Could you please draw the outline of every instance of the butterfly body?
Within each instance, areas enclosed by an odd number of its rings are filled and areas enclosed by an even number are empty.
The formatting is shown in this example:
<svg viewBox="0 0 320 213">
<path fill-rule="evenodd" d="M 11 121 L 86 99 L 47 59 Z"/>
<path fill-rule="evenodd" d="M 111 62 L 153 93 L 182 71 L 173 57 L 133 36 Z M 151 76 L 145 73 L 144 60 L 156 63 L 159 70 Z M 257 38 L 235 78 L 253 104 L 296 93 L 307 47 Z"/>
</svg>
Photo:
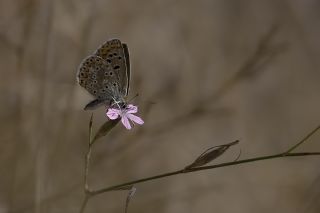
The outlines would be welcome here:
<svg viewBox="0 0 320 213">
<path fill-rule="evenodd" d="M 127 105 L 125 99 L 128 94 L 130 77 L 130 71 L 129 52 L 126 44 L 117 39 L 113 39 L 106 42 L 97 49 L 94 53 L 83 60 L 78 69 L 77 76 L 77 80 L 80 85 L 86 89 L 89 93 L 96 98 L 85 106 L 85 110 L 91 110 L 103 105 L 108 106 L 112 106 L 114 105 L 123 106 Z"/>
</svg>

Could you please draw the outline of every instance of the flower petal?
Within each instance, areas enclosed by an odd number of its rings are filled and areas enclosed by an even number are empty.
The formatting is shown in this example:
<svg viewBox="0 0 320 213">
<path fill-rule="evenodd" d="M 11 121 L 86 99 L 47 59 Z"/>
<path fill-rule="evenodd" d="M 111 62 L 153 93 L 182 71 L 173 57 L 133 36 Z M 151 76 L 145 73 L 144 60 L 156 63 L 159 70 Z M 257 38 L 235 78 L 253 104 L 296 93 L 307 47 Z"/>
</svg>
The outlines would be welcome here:
<svg viewBox="0 0 320 213">
<path fill-rule="evenodd" d="M 144 124 L 144 121 L 139 117 L 135 115 L 131 114 L 126 114 L 127 117 L 132 121 L 140 125 Z"/>
<path fill-rule="evenodd" d="M 138 107 L 131 104 L 129 104 L 128 106 L 127 104 L 126 111 L 128 113 L 137 113 L 138 109 Z"/>
<path fill-rule="evenodd" d="M 118 118 L 120 114 L 120 110 L 112 108 L 109 108 L 107 112 L 106 113 L 107 117 L 112 120 L 114 120 Z"/>
<path fill-rule="evenodd" d="M 122 116 L 121 121 L 123 125 L 124 125 L 126 129 L 130 130 L 131 128 L 130 122 L 129 121 L 125 114 L 123 115 Z"/>
</svg>

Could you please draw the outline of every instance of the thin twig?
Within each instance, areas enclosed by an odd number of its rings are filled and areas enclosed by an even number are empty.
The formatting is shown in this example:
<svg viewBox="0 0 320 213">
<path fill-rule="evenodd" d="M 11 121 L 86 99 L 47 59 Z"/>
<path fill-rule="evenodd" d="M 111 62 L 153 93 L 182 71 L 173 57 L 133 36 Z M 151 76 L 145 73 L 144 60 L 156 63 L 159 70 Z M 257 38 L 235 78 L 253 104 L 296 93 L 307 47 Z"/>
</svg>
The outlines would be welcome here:
<svg viewBox="0 0 320 213">
<path fill-rule="evenodd" d="M 93 114 L 91 114 L 91 116 L 89 124 L 89 132 L 88 145 L 88 149 L 85 160 L 85 166 L 84 183 L 84 189 L 85 193 L 89 192 L 88 180 L 89 168 L 91 155 L 92 149 L 92 143 L 93 145 L 92 136 L 92 130 L 93 118 Z"/>
<path fill-rule="evenodd" d="M 305 137 L 300 141 L 294 145 L 287 151 L 283 152 L 279 154 L 269 155 L 241 160 L 237 161 L 233 161 L 209 166 L 205 166 L 187 169 L 183 169 L 175 171 L 157 175 L 128 182 L 107 187 L 97 190 L 90 191 L 90 194 L 93 196 L 101 194 L 107 192 L 111 191 L 118 190 L 124 187 L 133 185 L 135 184 L 149 181 L 162 178 L 176 175 L 181 174 L 194 172 L 211 169 L 230 166 L 242 164 L 259 161 L 273 159 L 277 158 L 292 157 L 305 156 L 316 155 L 320 155 L 320 152 L 310 152 L 290 153 L 290 152 L 299 146 L 314 134 L 320 129 L 320 125 L 313 130 Z"/>
<path fill-rule="evenodd" d="M 90 192 L 89 186 L 88 183 L 88 181 L 89 167 L 91 155 L 92 149 L 90 144 L 89 147 L 88 151 L 86 155 L 85 163 L 85 167 L 84 182 L 84 189 L 85 193 Z"/>
<path fill-rule="evenodd" d="M 85 162 L 85 170 L 84 185 L 85 197 L 80 209 L 80 213 L 83 213 L 88 202 L 91 197 L 111 191 L 119 190 L 123 190 L 125 188 L 131 187 L 135 184 L 176 175 L 195 172 L 212 169 L 242 164 L 254 162 L 259 161 L 279 158 L 292 157 L 316 155 L 320 155 L 320 152 L 304 152 L 292 153 L 292 151 L 301 145 L 306 141 L 320 129 L 320 125 L 318 126 L 304 137 L 303 139 L 298 142 L 286 151 L 279 154 L 268 155 L 252 158 L 218 164 L 208 166 L 192 167 L 190 168 L 186 167 L 182 169 L 175 171 L 161 174 L 149 177 L 127 182 L 111 186 L 96 190 L 90 190 L 88 184 L 88 180 L 87 182 L 88 177 L 90 160 L 92 147 L 94 144 L 94 139 L 92 139 L 92 119 L 93 119 L 92 115 L 89 124 L 89 144 Z M 112 129 L 111 127 L 109 131 Z"/>
<path fill-rule="evenodd" d="M 290 153 L 295 149 L 301 145 L 306 141 L 316 132 L 320 129 L 320 125 L 318 126 L 312 131 L 303 138 L 302 140 L 292 147 L 287 151 L 286 150 L 285 154 Z"/>
<path fill-rule="evenodd" d="M 119 188 L 135 184 L 149 181 L 162 178 L 176 175 L 180 174 L 189 173 L 205 170 L 236 165 L 265 160 L 278 158 L 287 157 L 307 156 L 314 155 L 320 155 L 320 152 L 304 152 L 300 153 L 291 153 L 284 155 L 282 152 L 281 154 L 269 155 L 260 157 L 244 159 L 244 160 L 235 161 L 224 163 L 209 166 L 197 167 L 199 168 L 194 168 L 187 170 L 183 169 L 175 171 L 149 177 L 136 180 L 104 188 L 97 190 L 91 191 L 92 196 L 98 195 L 107 192 L 112 191 L 119 190 Z"/>
<path fill-rule="evenodd" d="M 83 213 L 88 202 L 90 197 L 90 195 L 87 195 L 87 193 L 83 201 L 80 209 L 80 213 Z"/>
<path fill-rule="evenodd" d="M 316 155 L 320 155 L 320 152 L 308 152 L 290 153 L 302 144 L 320 129 L 320 125 L 318 126 L 304 137 L 303 139 L 298 142 L 286 151 L 279 154 L 269 155 L 258 157 L 245 159 L 207 166 L 194 167 L 190 168 L 185 168 L 175 171 L 161 174 L 149 177 L 127 182 L 111 186 L 96 190 L 90 190 L 89 188 L 87 179 L 89 171 L 89 166 L 92 147 L 94 143 L 94 138 L 92 141 L 92 115 L 89 124 L 89 144 L 88 151 L 86 156 L 85 165 L 85 176 L 84 185 L 85 197 L 80 209 L 80 213 L 83 213 L 86 206 L 90 198 L 95 196 L 101 194 L 111 191 L 119 190 L 123 190 L 125 188 L 130 187 L 136 184 L 153 180 L 167 177 L 182 174 L 195 172 L 212 169 L 242 164 L 254 162 L 259 161 L 279 158 L 292 157 Z"/>
<path fill-rule="evenodd" d="M 91 197 L 90 190 L 88 183 L 88 178 L 90 162 L 91 155 L 93 142 L 92 137 L 92 132 L 93 118 L 93 114 L 91 114 L 91 117 L 89 123 L 89 131 L 88 146 L 88 150 L 85 159 L 84 177 L 84 187 L 85 197 L 83 201 L 80 209 L 80 213 L 84 212 L 84 210 L 87 204 L 90 197 Z"/>
</svg>

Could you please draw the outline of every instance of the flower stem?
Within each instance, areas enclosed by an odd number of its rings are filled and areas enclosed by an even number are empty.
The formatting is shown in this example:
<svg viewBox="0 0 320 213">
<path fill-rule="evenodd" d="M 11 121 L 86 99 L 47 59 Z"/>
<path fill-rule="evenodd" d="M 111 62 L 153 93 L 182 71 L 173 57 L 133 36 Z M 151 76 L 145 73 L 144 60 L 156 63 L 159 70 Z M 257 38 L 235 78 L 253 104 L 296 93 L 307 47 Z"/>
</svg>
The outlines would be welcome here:
<svg viewBox="0 0 320 213">
<path fill-rule="evenodd" d="M 224 163 L 208 166 L 204 166 L 195 168 L 187 169 L 183 169 L 175 171 L 157 175 L 132 181 L 120 184 L 115 185 L 97 190 L 91 191 L 92 196 L 104 193 L 110 191 L 118 190 L 126 186 L 130 186 L 135 184 L 149 181 L 166 177 L 182 174 L 195 172 L 217 168 L 230 166 L 242 164 L 259 161 L 278 158 L 289 157 L 305 156 L 314 155 L 320 155 L 320 152 L 303 152 L 301 153 L 289 153 L 285 155 L 283 153 L 272 155 L 263 156 L 254 158 L 250 158 L 242 160 Z"/>
<path fill-rule="evenodd" d="M 89 171 L 89 165 L 92 147 L 93 143 L 91 135 L 92 129 L 92 117 L 91 119 L 89 129 L 89 148 L 86 156 L 85 167 L 85 183 L 84 187 L 85 191 L 85 198 L 80 209 L 80 213 L 83 213 L 88 201 L 91 197 L 111 191 L 122 190 L 126 188 L 131 187 L 135 184 L 141 183 L 163 178 L 177 175 L 182 174 L 195 172 L 212 169 L 243 164 L 260 161 L 273 159 L 280 158 L 292 157 L 307 156 L 316 156 L 320 155 L 320 152 L 300 152 L 292 153 L 292 151 L 296 149 L 310 138 L 314 134 L 320 129 L 320 125 L 318 126 L 304 137 L 301 141 L 298 142 L 286 151 L 279 154 L 275 154 L 251 158 L 212 165 L 206 166 L 194 167 L 188 168 L 188 167 L 175 171 L 139 179 L 119 184 L 114 185 L 96 190 L 90 190 L 88 184 L 87 178 Z M 107 128 L 109 133 L 113 126 Z"/>
<path fill-rule="evenodd" d="M 83 213 L 88 202 L 90 197 L 90 195 L 87 195 L 87 193 L 83 201 L 80 209 L 80 213 Z"/>
</svg>

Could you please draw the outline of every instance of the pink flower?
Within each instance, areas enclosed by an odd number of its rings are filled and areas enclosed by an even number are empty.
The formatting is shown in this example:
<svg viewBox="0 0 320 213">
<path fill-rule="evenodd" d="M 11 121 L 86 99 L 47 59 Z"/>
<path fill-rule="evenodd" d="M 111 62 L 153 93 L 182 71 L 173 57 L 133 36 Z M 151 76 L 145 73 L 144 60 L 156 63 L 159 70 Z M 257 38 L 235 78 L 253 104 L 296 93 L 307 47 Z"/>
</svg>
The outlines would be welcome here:
<svg viewBox="0 0 320 213">
<path fill-rule="evenodd" d="M 106 113 L 107 117 L 112 120 L 118 119 L 119 115 L 121 117 L 121 121 L 123 125 L 124 125 L 126 129 L 130 129 L 132 128 L 130 122 L 131 121 L 133 125 L 135 123 L 140 125 L 144 124 L 144 121 L 139 117 L 135 115 L 132 114 L 137 113 L 138 109 L 138 107 L 131 104 L 129 104 L 124 108 L 118 109 L 120 108 L 108 108 L 107 112 Z"/>
</svg>

